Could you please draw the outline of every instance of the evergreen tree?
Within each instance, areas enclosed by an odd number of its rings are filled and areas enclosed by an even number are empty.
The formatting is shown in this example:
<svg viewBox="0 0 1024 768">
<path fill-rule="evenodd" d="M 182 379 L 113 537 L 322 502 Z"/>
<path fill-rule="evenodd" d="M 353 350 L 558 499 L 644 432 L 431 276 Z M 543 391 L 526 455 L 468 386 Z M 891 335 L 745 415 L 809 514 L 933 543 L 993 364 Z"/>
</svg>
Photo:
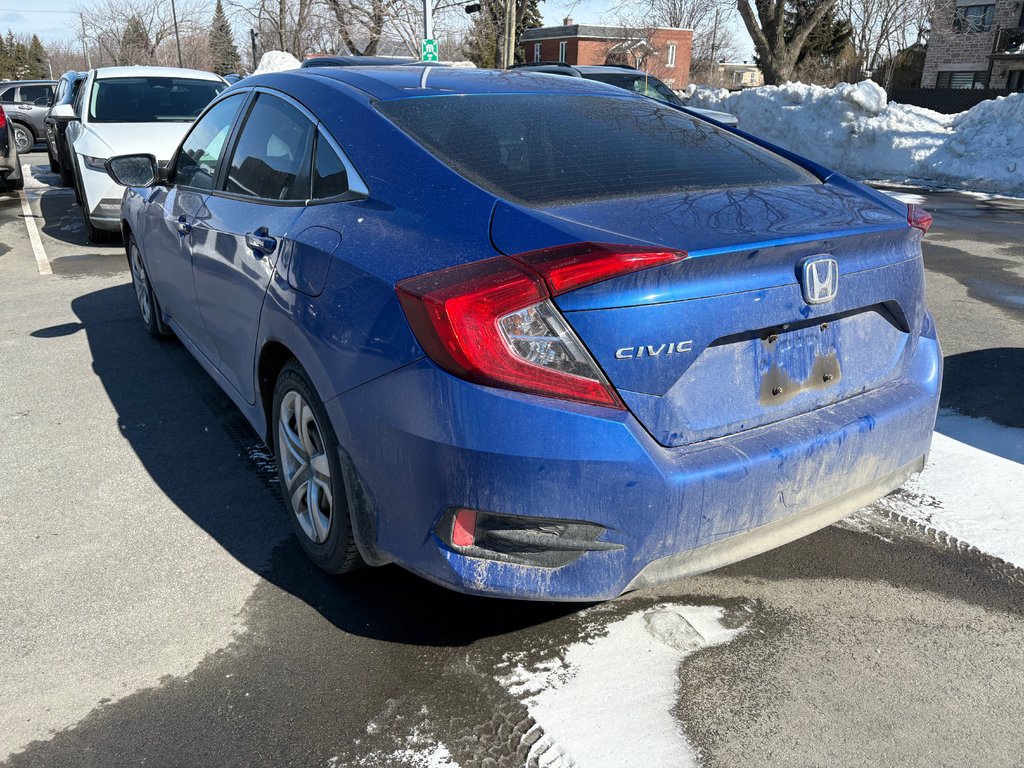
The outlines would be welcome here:
<svg viewBox="0 0 1024 768">
<path fill-rule="evenodd" d="M 523 33 L 527 29 L 539 28 L 543 26 L 543 21 L 539 6 L 539 0 L 527 0 L 521 24 L 517 25 L 516 34 L 515 59 L 515 63 L 524 63 L 526 60 L 526 55 L 522 39 Z"/>
<path fill-rule="evenodd" d="M 119 51 L 116 63 L 120 65 L 148 64 L 151 56 L 151 43 L 149 35 L 141 19 L 137 16 L 132 16 L 128 21 L 121 36 Z"/>
<path fill-rule="evenodd" d="M 0 78 L 9 80 L 12 76 L 11 71 L 11 52 L 7 43 L 7 38 L 0 37 Z M 8 32 L 8 38 L 13 38 L 12 33 Z"/>
<path fill-rule="evenodd" d="M 504 13 L 505 3 L 501 0 L 481 0 L 481 10 L 475 14 L 465 45 L 466 57 L 480 68 L 496 68 L 500 66 L 502 38 L 504 27 Z M 539 6 L 539 0 L 517 0 L 517 6 L 521 7 L 524 2 L 522 21 L 516 28 L 516 39 L 514 61 L 519 62 L 525 61 L 522 41 L 523 30 L 539 27 L 543 24 Z"/>
<path fill-rule="evenodd" d="M 37 35 L 33 34 L 28 49 L 29 79 L 44 79 L 48 77 L 47 55 L 43 46 Z"/>
<path fill-rule="evenodd" d="M 240 56 L 234 42 L 232 29 L 223 9 L 221 0 L 217 0 L 216 6 L 209 38 L 209 46 L 212 62 L 212 71 L 218 74 L 223 75 L 240 72 L 241 66 Z"/>
</svg>

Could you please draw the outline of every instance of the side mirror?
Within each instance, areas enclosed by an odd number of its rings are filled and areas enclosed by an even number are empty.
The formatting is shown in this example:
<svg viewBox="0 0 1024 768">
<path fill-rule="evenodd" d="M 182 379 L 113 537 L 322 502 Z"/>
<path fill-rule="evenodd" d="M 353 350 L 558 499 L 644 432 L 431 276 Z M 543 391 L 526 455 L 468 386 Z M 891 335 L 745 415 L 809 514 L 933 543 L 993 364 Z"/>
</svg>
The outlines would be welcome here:
<svg viewBox="0 0 1024 768">
<path fill-rule="evenodd" d="M 128 187 L 151 187 L 159 181 L 159 171 L 155 157 L 150 154 L 134 154 L 111 157 L 104 164 L 107 173 L 117 184 Z"/>
<path fill-rule="evenodd" d="M 50 115 L 56 122 L 70 122 L 79 120 L 79 118 L 75 113 L 72 104 L 60 104 L 53 107 L 50 111 Z"/>
</svg>

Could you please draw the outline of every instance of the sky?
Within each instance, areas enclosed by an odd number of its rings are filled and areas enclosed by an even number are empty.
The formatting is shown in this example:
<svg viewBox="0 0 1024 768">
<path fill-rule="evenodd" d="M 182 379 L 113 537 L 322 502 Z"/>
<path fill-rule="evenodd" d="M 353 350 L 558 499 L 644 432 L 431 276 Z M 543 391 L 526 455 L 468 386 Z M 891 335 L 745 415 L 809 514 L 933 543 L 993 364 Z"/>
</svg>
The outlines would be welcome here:
<svg viewBox="0 0 1024 768">
<path fill-rule="evenodd" d="M 0 0 L 0 33 L 6 33 L 7 28 L 16 33 L 37 34 L 44 43 L 49 39 L 76 37 L 77 14 L 76 7 L 85 4 L 80 0 L 48 0 L 43 4 L 30 0 Z M 569 10 L 575 22 L 594 24 L 609 21 L 608 8 L 615 0 L 545 0 L 540 4 L 545 25 L 552 26 L 559 25 Z M 738 16 L 734 22 L 741 53 L 740 58 L 749 60 L 752 54 L 752 44 Z M 209 0 L 211 12 L 216 0 Z M 38 7 L 45 4 L 45 9 Z"/>
</svg>

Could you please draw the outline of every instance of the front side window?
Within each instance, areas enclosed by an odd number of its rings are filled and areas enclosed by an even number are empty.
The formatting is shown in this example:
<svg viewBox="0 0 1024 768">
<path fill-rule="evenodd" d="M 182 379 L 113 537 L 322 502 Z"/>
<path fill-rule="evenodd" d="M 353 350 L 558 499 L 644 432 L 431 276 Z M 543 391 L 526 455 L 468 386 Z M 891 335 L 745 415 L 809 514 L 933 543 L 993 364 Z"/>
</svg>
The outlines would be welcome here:
<svg viewBox="0 0 1024 768">
<path fill-rule="evenodd" d="M 240 93 L 228 97 L 214 106 L 195 124 L 183 143 L 177 157 L 173 181 L 178 184 L 203 190 L 213 190 L 215 174 L 234 120 L 245 99 L 245 94 Z"/>
<path fill-rule="evenodd" d="M 59 103 L 63 99 L 66 92 L 67 92 L 68 82 L 66 79 L 61 79 L 58 83 L 54 99 L 54 103 Z"/>
<path fill-rule="evenodd" d="M 991 30 L 995 5 L 968 5 L 957 7 L 953 22 L 953 27 L 956 32 L 965 33 L 972 33 L 987 32 Z"/>
<path fill-rule="evenodd" d="M 817 184 L 818 179 L 794 164 L 743 139 L 654 100 L 612 96 L 581 96 L 565 94 L 491 94 L 402 99 L 380 102 L 376 107 L 422 146 L 462 176 L 498 196 L 540 208 L 578 202 L 718 189 Z"/>
<path fill-rule="evenodd" d="M 124 77 L 94 80 L 89 107 L 90 122 L 142 123 L 151 122 L 192 122 L 212 100 L 228 86 L 223 82 L 173 77 Z"/>
<path fill-rule="evenodd" d="M 243 125 L 230 164 L 225 190 L 230 193 L 270 200 L 305 200 L 310 198 L 310 173 L 314 127 L 311 121 L 300 111 L 280 98 L 261 93 Z"/>
<path fill-rule="evenodd" d="M 678 105 L 683 105 L 682 100 L 666 85 L 658 79 L 651 76 L 626 73 L 613 73 L 599 72 L 586 77 L 602 82 L 662 101 Z"/>
</svg>

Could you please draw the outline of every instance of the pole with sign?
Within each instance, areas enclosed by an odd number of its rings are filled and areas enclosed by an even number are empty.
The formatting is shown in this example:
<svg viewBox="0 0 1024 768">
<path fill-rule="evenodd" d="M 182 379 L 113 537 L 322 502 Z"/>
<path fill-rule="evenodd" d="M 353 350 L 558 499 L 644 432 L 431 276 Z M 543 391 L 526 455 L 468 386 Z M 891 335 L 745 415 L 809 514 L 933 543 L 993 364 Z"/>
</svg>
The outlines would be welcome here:
<svg viewBox="0 0 1024 768">
<path fill-rule="evenodd" d="M 421 60 L 426 61 L 438 61 L 438 57 L 437 53 L 438 49 L 436 41 L 433 34 L 432 5 L 433 0 L 423 0 L 424 26 L 424 35 L 421 44 Z"/>
</svg>

